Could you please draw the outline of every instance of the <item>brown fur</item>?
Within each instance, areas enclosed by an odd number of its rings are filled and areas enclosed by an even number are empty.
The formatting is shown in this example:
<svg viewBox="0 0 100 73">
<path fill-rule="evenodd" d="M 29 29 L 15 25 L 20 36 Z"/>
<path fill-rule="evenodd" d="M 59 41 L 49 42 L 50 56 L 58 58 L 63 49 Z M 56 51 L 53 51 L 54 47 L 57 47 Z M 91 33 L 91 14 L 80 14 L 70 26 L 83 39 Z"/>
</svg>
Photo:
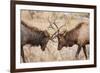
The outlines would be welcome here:
<svg viewBox="0 0 100 73">
<path fill-rule="evenodd" d="M 46 47 L 47 43 L 50 38 L 50 36 L 48 32 L 47 31 L 43 31 L 39 30 L 36 28 L 35 27 L 33 28 L 30 27 L 22 21 L 21 22 L 21 55 L 23 59 L 23 62 L 25 62 L 24 53 L 23 47 L 25 44 L 29 44 L 33 46 L 39 46 L 40 45 L 42 50 L 44 51 Z"/>
<path fill-rule="evenodd" d="M 79 45 L 78 46 L 78 49 L 76 54 L 76 58 L 79 54 L 82 46 L 83 48 L 83 49 L 86 59 L 87 57 L 86 53 L 86 49 L 85 45 L 88 44 L 89 44 L 89 31 L 88 27 L 89 25 L 88 24 L 83 22 L 84 23 L 81 23 L 73 29 L 69 31 L 62 34 L 58 34 L 57 38 L 58 36 L 58 50 L 61 50 L 64 46 L 68 47 L 69 46 L 70 47 L 74 45 L 75 44 Z"/>
</svg>

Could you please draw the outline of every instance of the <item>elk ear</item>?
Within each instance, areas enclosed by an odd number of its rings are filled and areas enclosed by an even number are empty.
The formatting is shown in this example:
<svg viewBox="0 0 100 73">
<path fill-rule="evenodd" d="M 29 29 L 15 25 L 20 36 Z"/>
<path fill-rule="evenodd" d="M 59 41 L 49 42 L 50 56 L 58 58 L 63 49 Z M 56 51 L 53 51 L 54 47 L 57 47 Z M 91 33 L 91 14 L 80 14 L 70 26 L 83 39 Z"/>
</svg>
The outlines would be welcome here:
<svg viewBox="0 0 100 73">
<path fill-rule="evenodd" d="M 50 36 L 48 32 L 46 31 L 44 31 L 45 36 L 49 36 L 48 37 Z"/>
<path fill-rule="evenodd" d="M 63 34 L 64 37 L 67 31 L 65 29 L 62 34 Z"/>
<path fill-rule="evenodd" d="M 68 31 L 68 29 L 66 29 L 63 34 L 65 36 Z"/>
</svg>

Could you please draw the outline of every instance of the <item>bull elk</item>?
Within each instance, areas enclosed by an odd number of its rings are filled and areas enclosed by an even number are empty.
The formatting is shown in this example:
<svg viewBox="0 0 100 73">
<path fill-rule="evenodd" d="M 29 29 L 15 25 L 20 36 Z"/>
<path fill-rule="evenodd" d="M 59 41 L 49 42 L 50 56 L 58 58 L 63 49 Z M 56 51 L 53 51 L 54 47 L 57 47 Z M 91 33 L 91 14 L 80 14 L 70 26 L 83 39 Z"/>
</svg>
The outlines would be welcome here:
<svg viewBox="0 0 100 73">
<path fill-rule="evenodd" d="M 43 51 L 44 51 L 49 40 L 53 40 L 51 41 L 55 42 L 53 39 L 53 37 L 56 33 L 57 31 L 50 36 L 50 34 L 45 30 L 46 31 L 42 31 L 34 27 L 31 27 L 26 24 L 22 19 L 21 21 L 21 55 L 23 59 L 23 62 L 25 62 L 24 52 L 23 47 L 25 44 L 31 44 L 32 46 L 36 46 L 40 45 L 42 50 Z M 54 29 L 52 25 L 54 24 L 56 26 L 55 22 L 51 23 L 51 22 L 48 17 L 48 21 L 50 25 L 49 28 L 50 26 L 53 30 Z M 55 20 L 54 19 L 54 21 L 55 21 Z M 62 27 L 62 26 L 61 25 L 61 27 Z"/>
<path fill-rule="evenodd" d="M 42 31 L 34 27 L 30 27 L 22 21 L 21 22 L 21 55 L 23 59 L 23 62 L 25 62 L 24 52 L 23 47 L 25 44 L 29 44 L 33 46 L 39 46 L 40 44 L 42 51 L 44 51 L 49 40 L 52 40 L 53 35 L 50 37 L 49 33 L 46 31 Z"/>
<path fill-rule="evenodd" d="M 83 47 L 83 51 L 86 59 L 87 59 L 86 48 L 86 44 L 89 44 L 89 27 L 88 23 L 83 22 L 81 23 L 73 29 L 67 32 L 67 31 L 62 32 L 64 33 L 59 33 L 59 28 L 58 30 L 58 34 L 56 36 L 58 39 L 58 50 L 60 50 L 65 46 L 66 47 L 70 47 L 74 45 L 75 44 L 79 45 L 78 46 L 78 47 L 75 57 L 77 58 L 80 52 L 82 47 Z M 58 28 L 58 27 L 57 26 L 57 28 Z"/>
</svg>

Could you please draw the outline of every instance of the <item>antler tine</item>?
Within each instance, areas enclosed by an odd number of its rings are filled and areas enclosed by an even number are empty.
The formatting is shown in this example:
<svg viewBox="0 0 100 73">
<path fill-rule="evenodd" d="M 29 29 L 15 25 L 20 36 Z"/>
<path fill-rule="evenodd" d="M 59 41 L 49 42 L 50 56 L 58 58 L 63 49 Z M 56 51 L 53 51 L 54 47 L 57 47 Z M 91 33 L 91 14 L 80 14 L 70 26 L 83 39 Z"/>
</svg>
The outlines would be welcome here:
<svg viewBox="0 0 100 73">
<path fill-rule="evenodd" d="M 62 25 L 60 28 L 57 29 L 57 31 L 51 36 L 51 39 L 54 39 L 57 35 L 55 35 L 57 32 L 59 32 L 60 29 L 62 28 L 64 25 Z M 59 34 L 59 33 L 58 34 Z M 54 35 L 55 35 L 55 36 Z"/>
<path fill-rule="evenodd" d="M 48 16 L 48 21 L 50 24 L 49 28 L 55 29 L 54 28 L 52 25 L 51 20 L 50 22 L 49 18 Z"/>
</svg>

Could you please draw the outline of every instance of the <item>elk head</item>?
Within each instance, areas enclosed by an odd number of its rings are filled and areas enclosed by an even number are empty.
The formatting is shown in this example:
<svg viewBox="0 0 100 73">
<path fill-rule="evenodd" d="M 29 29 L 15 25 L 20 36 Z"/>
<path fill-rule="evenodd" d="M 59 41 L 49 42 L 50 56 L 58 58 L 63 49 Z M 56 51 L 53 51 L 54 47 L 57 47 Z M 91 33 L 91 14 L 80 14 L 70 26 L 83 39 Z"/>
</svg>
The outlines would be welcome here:
<svg viewBox="0 0 100 73">
<path fill-rule="evenodd" d="M 58 39 L 58 50 L 60 50 L 63 46 L 65 42 L 64 36 L 66 32 L 65 30 L 63 33 L 60 33 L 60 29 L 63 27 L 65 27 L 66 23 L 59 27 L 58 27 L 56 23 L 56 19 L 53 19 L 55 20 L 51 23 L 49 19 L 48 20 L 49 24 L 50 22 L 50 26 L 52 29 L 56 29 L 52 26 L 54 25 L 56 28 L 57 29 L 51 37 L 50 39 L 53 40 L 56 36 Z M 54 40 L 54 42 L 55 42 L 55 41 Z"/>
<path fill-rule="evenodd" d="M 66 46 L 65 42 L 66 44 L 65 39 L 65 32 L 66 34 L 65 30 L 63 33 L 59 33 L 57 36 L 58 40 L 58 50 L 62 50 L 61 49 L 65 44 Z"/>
</svg>

